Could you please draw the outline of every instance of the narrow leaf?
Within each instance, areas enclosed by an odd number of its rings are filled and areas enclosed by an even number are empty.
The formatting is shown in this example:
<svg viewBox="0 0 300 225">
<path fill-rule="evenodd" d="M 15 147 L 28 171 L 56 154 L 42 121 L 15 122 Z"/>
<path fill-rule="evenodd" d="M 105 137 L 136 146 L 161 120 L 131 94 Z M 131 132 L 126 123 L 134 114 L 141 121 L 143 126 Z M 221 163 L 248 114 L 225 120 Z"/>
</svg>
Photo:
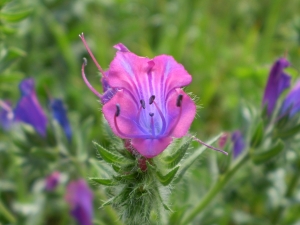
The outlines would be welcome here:
<svg viewBox="0 0 300 225">
<path fill-rule="evenodd" d="M 188 141 L 187 141 L 183 144 L 171 155 L 165 156 L 167 157 L 162 158 L 162 164 L 168 168 L 172 168 L 176 166 L 181 160 L 184 156 L 189 146 L 192 139 L 190 137 Z"/>
<path fill-rule="evenodd" d="M 124 157 L 120 155 L 118 155 L 106 149 L 102 146 L 95 142 L 93 142 L 98 151 L 100 155 L 103 159 L 104 160 L 109 163 L 112 164 L 122 165 L 126 165 L 130 163 L 130 161 Z"/>
<path fill-rule="evenodd" d="M 171 170 L 165 175 L 163 175 L 158 171 L 156 174 L 158 178 L 158 179 L 162 185 L 166 186 L 171 183 L 171 182 L 175 176 L 179 168 L 179 166 L 176 167 Z"/>
<path fill-rule="evenodd" d="M 99 184 L 107 186 L 112 186 L 116 185 L 116 182 L 115 181 L 111 179 L 97 178 L 92 177 L 88 179 Z"/>
<path fill-rule="evenodd" d="M 18 22 L 24 19 L 29 16 L 32 11 L 31 9 L 28 9 L 23 11 L 10 13 L 8 12 L 2 12 L 1 15 L 1 19 L 5 20 L 9 22 Z"/>
<path fill-rule="evenodd" d="M 277 137 L 282 138 L 288 138 L 293 136 L 299 132 L 300 130 L 300 124 L 297 125 L 287 130 L 283 131 L 278 131 L 277 129 L 276 135 Z"/>
<path fill-rule="evenodd" d="M 251 156 L 254 163 L 259 164 L 265 162 L 278 155 L 284 148 L 284 143 L 280 140 L 278 140 L 270 149 L 259 152 L 254 152 Z"/>
</svg>

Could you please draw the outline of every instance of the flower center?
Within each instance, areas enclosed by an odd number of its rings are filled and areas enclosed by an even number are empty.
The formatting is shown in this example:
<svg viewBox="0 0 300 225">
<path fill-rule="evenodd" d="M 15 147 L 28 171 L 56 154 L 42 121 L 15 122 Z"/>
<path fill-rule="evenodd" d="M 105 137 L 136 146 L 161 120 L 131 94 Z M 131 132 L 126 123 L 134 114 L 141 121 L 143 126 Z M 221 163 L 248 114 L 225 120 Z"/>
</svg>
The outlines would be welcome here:
<svg viewBox="0 0 300 225">
<path fill-rule="evenodd" d="M 142 98 L 140 101 L 140 105 L 136 118 L 137 123 L 139 128 L 145 135 L 140 135 L 136 136 L 128 134 L 123 133 L 120 129 L 118 125 L 117 117 L 119 117 L 121 113 L 121 111 L 120 104 L 116 104 L 116 109 L 114 117 L 114 120 L 115 126 L 118 132 L 123 136 L 127 138 L 143 138 L 154 139 L 156 138 L 165 136 L 172 132 L 177 125 L 180 119 L 182 112 L 182 105 L 183 95 L 179 94 L 176 101 L 176 105 L 179 109 L 179 114 L 177 117 L 176 121 L 171 129 L 170 128 L 168 134 L 165 134 L 167 123 L 166 125 L 166 121 L 165 117 L 160 108 L 155 101 L 155 95 L 151 95 L 149 99 L 149 106 L 154 104 L 155 110 L 154 112 L 152 111 L 148 113 L 149 117 L 145 120 L 144 116 L 146 112 L 146 107 L 145 101 Z M 153 117 L 157 114 L 158 114 L 160 119 L 160 121 L 155 121 L 155 117 Z M 142 110 L 145 110 L 145 111 L 142 115 Z M 159 127 L 157 127 L 157 124 L 159 124 Z"/>
</svg>

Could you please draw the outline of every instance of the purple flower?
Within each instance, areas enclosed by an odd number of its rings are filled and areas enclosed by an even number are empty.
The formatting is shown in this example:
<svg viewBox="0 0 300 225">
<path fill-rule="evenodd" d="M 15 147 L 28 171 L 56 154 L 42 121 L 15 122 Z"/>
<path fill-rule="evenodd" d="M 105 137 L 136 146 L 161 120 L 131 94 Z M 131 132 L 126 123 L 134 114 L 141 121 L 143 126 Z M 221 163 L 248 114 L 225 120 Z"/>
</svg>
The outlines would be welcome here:
<svg viewBox="0 0 300 225">
<path fill-rule="evenodd" d="M 293 117 L 296 113 L 300 111 L 300 81 L 299 79 L 296 83 L 296 84 L 291 90 L 284 100 L 280 110 L 280 115 L 282 115 L 282 116 L 287 114 L 290 116 L 288 117 Z"/>
<path fill-rule="evenodd" d="M 152 59 L 138 56 L 131 52 L 122 44 L 118 44 L 114 46 L 118 51 L 115 57 L 111 63 L 108 70 L 104 72 L 96 60 L 88 47 L 82 34 L 80 36 L 84 44 L 98 68 L 103 75 L 102 82 L 105 92 L 101 95 L 90 85 L 85 76 L 84 71 L 85 62 L 82 67 L 82 75 L 84 80 L 87 85 L 100 99 L 104 105 L 102 109 L 105 117 L 113 131 L 116 135 L 124 139 L 130 139 L 133 147 L 144 157 L 151 158 L 159 154 L 171 143 L 173 138 L 179 138 L 185 136 L 196 114 L 196 107 L 192 99 L 184 92 L 182 88 L 191 82 L 192 78 L 187 72 L 182 65 L 176 62 L 173 57 L 166 55 L 161 55 L 157 56 Z"/>
<path fill-rule="evenodd" d="M 241 154 L 245 147 L 245 142 L 243 136 L 240 131 L 236 130 L 238 131 L 233 132 L 231 138 L 231 139 L 233 143 L 233 157 L 236 158 Z"/>
<path fill-rule="evenodd" d="M 275 108 L 277 100 L 281 94 L 285 89 L 289 88 L 290 84 L 291 77 L 283 71 L 286 67 L 290 66 L 290 63 L 284 58 L 279 58 L 273 65 L 270 72 L 263 99 L 263 106 L 267 106 L 267 113 L 270 117 L 272 113 Z"/>
<path fill-rule="evenodd" d="M 52 173 L 46 178 L 45 187 L 45 189 L 48 191 L 53 191 L 57 186 L 59 182 L 60 177 L 60 173 L 57 171 L 56 171 Z"/>
<path fill-rule="evenodd" d="M 68 139 L 68 141 L 71 141 L 72 136 L 72 132 L 71 127 L 68 120 L 67 116 L 67 112 L 63 104 L 62 100 L 58 99 L 54 99 L 50 101 L 50 107 L 52 111 L 54 119 L 56 119 L 60 125 L 63 129 Z"/>
<path fill-rule="evenodd" d="M 27 78 L 29 79 L 25 79 L 19 84 L 19 88 L 21 93 L 21 97 L 15 109 L 14 110 L 15 121 L 18 121 L 26 123 L 32 125 L 35 129 L 41 136 L 45 136 L 46 134 L 47 119 L 45 114 L 41 106 L 40 105 L 36 96 L 35 89 L 34 80 L 31 78 Z"/>
<path fill-rule="evenodd" d="M 92 203 L 93 199 L 92 191 L 91 191 L 86 183 L 83 179 L 78 179 L 80 180 L 73 181 L 69 183 L 67 187 L 65 199 L 69 204 L 71 208 L 71 215 L 77 220 L 80 225 L 92 225 L 93 211 L 93 207 Z"/>
<path fill-rule="evenodd" d="M 5 130 L 9 130 L 13 122 L 13 112 L 11 108 L 11 103 L 7 101 L 4 101 L 0 100 L 0 124 L 3 128 Z"/>
</svg>

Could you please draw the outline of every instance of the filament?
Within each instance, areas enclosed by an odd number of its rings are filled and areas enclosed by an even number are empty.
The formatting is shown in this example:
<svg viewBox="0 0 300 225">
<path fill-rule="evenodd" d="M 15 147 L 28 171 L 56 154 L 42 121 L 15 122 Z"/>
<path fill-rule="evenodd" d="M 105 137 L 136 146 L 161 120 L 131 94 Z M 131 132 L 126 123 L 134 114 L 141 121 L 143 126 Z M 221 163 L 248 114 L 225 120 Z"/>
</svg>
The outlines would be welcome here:
<svg viewBox="0 0 300 225">
<path fill-rule="evenodd" d="M 153 101 L 154 104 L 156 108 L 157 109 L 162 121 L 162 128 L 160 132 L 161 135 L 165 130 L 166 126 L 166 121 L 164 116 L 162 112 L 155 101 Z"/>
<path fill-rule="evenodd" d="M 83 33 L 80 35 L 79 36 L 81 39 L 86 49 L 90 55 L 90 56 L 98 69 L 102 74 L 104 77 L 105 75 L 105 74 L 103 70 L 99 64 L 98 63 L 90 49 L 84 37 L 84 34 Z"/>
<path fill-rule="evenodd" d="M 87 79 L 85 74 L 84 69 L 87 64 L 87 62 L 86 58 L 83 58 L 82 71 L 82 76 L 85 83 L 92 92 L 102 100 L 103 96 L 95 89 L 92 86 Z"/>
<path fill-rule="evenodd" d="M 227 155 L 229 154 L 225 151 L 214 147 L 207 144 L 194 136 L 192 136 L 192 139 L 205 146 L 211 149 L 222 153 L 226 155 Z"/>
</svg>

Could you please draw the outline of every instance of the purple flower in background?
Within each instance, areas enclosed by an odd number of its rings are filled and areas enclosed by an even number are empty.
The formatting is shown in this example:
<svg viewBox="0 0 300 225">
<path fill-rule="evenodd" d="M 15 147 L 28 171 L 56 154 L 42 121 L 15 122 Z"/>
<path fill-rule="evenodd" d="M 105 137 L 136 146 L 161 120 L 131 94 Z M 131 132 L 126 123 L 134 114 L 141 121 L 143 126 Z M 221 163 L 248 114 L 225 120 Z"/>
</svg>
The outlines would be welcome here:
<svg viewBox="0 0 300 225">
<path fill-rule="evenodd" d="M 72 132 L 71 127 L 69 123 L 69 121 L 67 117 L 67 112 L 63 104 L 62 100 L 58 99 L 54 99 L 50 101 L 50 107 L 52 111 L 54 119 L 56 119 L 60 125 L 63 129 L 69 142 L 71 141 L 72 136 Z"/>
<path fill-rule="evenodd" d="M 290 66 L 290 63 L 284 58 L 279 58 L 273 65 L 270 72 L 263 99 L 263 106 L 267 106 L 267 113 L 270 117 L 272 113 L 275 108 L 277 100 L 281 94 L 285 89 L 289 88 L 290 84 L 291 77 L 283 71 L 286 67 Z"/>
<path fill-rule="evenodd" d="M 86 183 L 83 179 L 78 179 L 80 180 L 70 182 L 67 187 L 65 199 L 69 204 L 71 208 L 71 215 L 77 220 L 80 225 L 92 225 L 93 211 L 93 207 L 92 203 L 93 199 L 92 191 L 91 191 Z"/>
<path fill-rule="evenodd" d="M 27 78 L 29 79 L 25 79 L 19 84 L 19 88 L 21 93 L 21 97 L 15 109 L 14 110 L 15 121 L 23 122 L 32 125 L 35 129 L 41 136 L 45 136 L 46 134 L 47 119 L 45 114 L 41 106 L 38 101 L 37 96 L 36 98 L 34 79 L 32 78 Z"/>
<path fill-rule="evenodd" d="M 90 85 L 85 76 L 84 71 L 86 59 L 82 67 L 82 75 L 84 80 L 87 85 L 100 99 L 104 105 L 102 109 L 105 117 L 113 131 L 116 135 L 124 139 L 129 139 L 133 147 L 142 155 L 148 158 L 154 157 L 162 152 L 172 142 L 173 138 L 179 138 L 185 136 L 196 114 L 196 106 L 192 99 L 184 92 L 182 88 L 191 82 L 192 78 L 187 72 L 182 65 L 176 62 L 173 57 L 166 55 L 161 55 L 157 56 L 152 59 L 138 56 L 131 52 L 122 44 L 118 44 L 114 46 L 118 51 L 115 57 L 111 63 L 108 70 L 104 72 L 93 56 L 82 34 L 80 37 L 94 62 L 103 76 L 102 81 L 105 93 L 100 94 Z"/>
<path fill-rule="evenodd" d="M 296 83 L 296 84 L 291 90 L 284 100 L 280 110 L 280 115 L 284 116 L 284 115 L 288 114 L 290 118 L 291 117 L 294 116 L 296 113 L 300 111 L 300 81 L 299 79 Z"/>
<path fill-rule="evenodd" d="M 52 173 L 46 178 L 45 183 L 45 189 L 48 191 L 53 191 L 57 186 L 59 182 L 60 178 L 60 173 L 57 171 L 56 171 Z"/>
<path fill-rule="evenodd" d="M 13 112 L 11 108 L 11 103 L 7 101 L 4 101 L 0 100 L 0 124 L 3 128 L 5 130 L 9 130 L 13 122 Z"/>
<path fill-rule="evenodd" d="M 231 138 L 231 139 L 233 143 L 233 157 L 236 158 L 241 154 L 245 147 L 245 142 L 243 137 L 240 131 L 236 130 L 238 131 L 233 132 Z"/>
</svg>

